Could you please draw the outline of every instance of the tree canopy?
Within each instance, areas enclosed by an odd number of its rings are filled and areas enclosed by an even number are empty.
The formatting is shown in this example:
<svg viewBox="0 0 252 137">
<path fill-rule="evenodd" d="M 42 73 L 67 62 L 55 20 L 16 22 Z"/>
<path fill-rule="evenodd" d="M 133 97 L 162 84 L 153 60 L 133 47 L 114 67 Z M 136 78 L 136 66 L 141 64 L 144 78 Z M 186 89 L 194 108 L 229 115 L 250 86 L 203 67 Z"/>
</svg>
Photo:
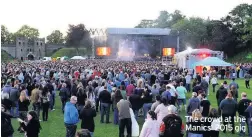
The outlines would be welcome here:
<svg viewBox="0 0 252 137">
<path fill-rule="evenodd" d="M 152 20 L 148 20 L 144 19 L 135 27 L 138 28 L 146 28 L 150 27 L 159 28 L 169 28 L 172 30 L 171 33 L 173 35 L 178 35 L 179 31 L 180 41 L 181 45 L 179 46 L 184 50 L 188 44 L 193 48 L 203 47 L 208 48 L 215 50 L 222 50 L 230 56 L 234 55 L 241 51 L 246 50 L 249 48 L 252 50 L 252 5 L 246 4 L 240 4 L 228 13 L 228 15 L 219 20 L 215 20 L 205 19 L 197 17 L 187 17 L 178 10 L 176 10 L 172 13 L 165 11 L 161 11 L 159 15 L 156 19 Z"/>
<path fill-rule="evenodd" d="M 86 28 L 84 24 L 79 24 L 77 25 L 69 25 L 69 28 L 67 32 L 66 41 L 66 45 L 71 47 L 75 47 L 77 52 L 78 55 L 78 48 L 83 47 L 83 48 L 85 47 L 89 49 L 91 46 L 91 41 L 89 32 Z"/>
<path fill-rule="evenodd" d="M 63 36 L 63 32 L 62 34 L 59 30 L 54 30 L 51 34 L 47 36 L 47 44 L 63 44 L 65 40 Z"/>
</svg>

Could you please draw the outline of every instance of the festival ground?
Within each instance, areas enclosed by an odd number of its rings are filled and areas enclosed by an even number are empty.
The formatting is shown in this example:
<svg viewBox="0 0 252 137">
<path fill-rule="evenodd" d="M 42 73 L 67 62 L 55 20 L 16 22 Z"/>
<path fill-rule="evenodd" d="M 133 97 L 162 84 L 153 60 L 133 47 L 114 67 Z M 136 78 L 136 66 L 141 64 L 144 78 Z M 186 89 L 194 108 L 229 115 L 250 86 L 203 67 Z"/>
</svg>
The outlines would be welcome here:
<svg viewBox="0 0 252 137">
<path fill-rule="evenodd" d="M 56 103 L 56 110 L 54 111 L 49 112 L 48 121 L 46 122 L 41 122 L 42 129 L 40 135 L 40 137 L 65 137 L 66 131 L 64 124 L 63 115 L 60 108 L 61 108 L 61 103 L 59 99 L 58 93 L 57 92 Z M 119 128 L 118 126 L 113 124 L 114 123 L 106 124 L 101 124 L 100 121 L 100 113 L 97 113 L 97 115 L 95 119 L 95 127 L 94 136 L 97 137 L 118 137 Z M 252 89 L 246 89 L 245 87 L 245 83 L 244 79 L 238 79 L 236 80 L 239 85 L 239 101 L 240 99 L 240 95 L 242 92 L 246 92 L 248 96 L 248 98 L 252 99 Z M 210 84 L 210 92 L 209 99 L 211 103 L 211 107 L 217 107 L 216 95 L 212 92 L 212 88 Z M 234 135 L 229 132 L 225 134 L 224 135 L 221 131 L 220 136 L 221 137 L 235 137 L 239 136 L 239 132 Z M 12 121 L 15 131 L 18 128 L 19 124 L 17 120 L 13 119 Z M 16 131 L 13 136 L 16 137 L 23 137 L 24 135 Z M 140 118 L 138 122 L 141 130 L 142 125 L 144 122 L 143 118 Z M 180 114 L 180 115 L 183 119 L 184 123 L 185 121 L 185 111 L 183 110 Z M 113 119 L 113 113 L 111 110 L 110 115 L 110 120 L 112 123 Z M 187 102 L 188 104 L 188 99 L 191 97 L 191 93 L 187 93 Z M 223 81 L 219 80 L 218 82 L 220 85 Z M 80 121 L 77 128 L 78 129 L 80 129 Z M 230 80 L 227 80 L 228 84 L 230 83 Z M 42 117 L 42 113 L 41 111 L 41 115 Z M 219 88 L 219 86 L 216 87 Z"/>
</svg>

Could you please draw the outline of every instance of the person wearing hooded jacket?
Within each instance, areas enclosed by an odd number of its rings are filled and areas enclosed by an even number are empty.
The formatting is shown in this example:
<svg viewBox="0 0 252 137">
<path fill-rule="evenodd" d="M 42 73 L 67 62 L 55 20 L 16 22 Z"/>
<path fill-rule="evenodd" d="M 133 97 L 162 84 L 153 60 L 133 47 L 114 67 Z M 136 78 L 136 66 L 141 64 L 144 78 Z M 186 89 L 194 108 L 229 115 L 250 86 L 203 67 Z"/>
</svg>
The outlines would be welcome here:
<svg viewBox="0 0 252 137">
<path fill-rule="evenodd" d="M 197 93 L 195 92 L 192 93 L 192 97 L 193 98 L 189 99 L 189 101 L 186 111 L 187 109 L 187 115 L 190 116 L 191 116 L 193 111 L 196 109 L 200 109 L 200 101 L 197 97 Z"/>
<path fill-rule="evenodd" d="M 224 88 L 223 84 L 222 84 L 219 89 L 218 89 L 216 93 L 216 97 L 218 105 L 219 106 L 221 101 L 224 99 L 226 98 L 224 97 L 226 97 L 228 93 L 226 88 Z"/>
</svg>

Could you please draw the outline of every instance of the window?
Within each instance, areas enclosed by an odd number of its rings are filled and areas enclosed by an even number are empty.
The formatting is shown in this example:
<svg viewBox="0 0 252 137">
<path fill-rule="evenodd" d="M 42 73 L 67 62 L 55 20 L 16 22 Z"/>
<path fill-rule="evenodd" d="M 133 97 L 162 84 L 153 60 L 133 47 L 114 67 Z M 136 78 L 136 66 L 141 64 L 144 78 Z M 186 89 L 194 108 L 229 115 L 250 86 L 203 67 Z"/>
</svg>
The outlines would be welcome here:
<svg viewBox="0 0 252 137">
<path fill-rule="evenodd" d="M 42 46 L 43 44 L 41 41 L 40 45 Z"/>
<path fill-rule="evenodd" d="M 19 45 L 21 45 L 21 42 L 19 42 Z"/>
<path fill-rule="evenodd" d="M 32 51 L 32 49 L 29 50 Z"/>
<path fill-rule="evenodd" d="M 29 49 L 26 50 L 29 51 Z"/>
<path fill-rule="evenodd" d="M 38 41 L 37 44 L 38 45 L 39 45 Z"/>
<path fill-rule="evenodd" d="M 22 53 L 22 48 L 21 51 Z"/>
</svg>

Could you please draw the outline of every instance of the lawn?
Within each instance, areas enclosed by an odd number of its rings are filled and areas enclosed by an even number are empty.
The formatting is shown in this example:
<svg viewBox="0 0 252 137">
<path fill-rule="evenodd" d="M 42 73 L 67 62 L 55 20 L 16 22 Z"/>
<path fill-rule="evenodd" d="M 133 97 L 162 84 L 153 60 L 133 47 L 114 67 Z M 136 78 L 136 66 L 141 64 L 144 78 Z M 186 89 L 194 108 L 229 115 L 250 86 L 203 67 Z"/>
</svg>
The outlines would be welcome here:
<svg viewBox="0 0 252 137">
<path fill-rule="evenodd" d="M 61 104 L 59 99 L 57 96 L 56 101 L 56 110 L 51 112 L 49 112 L 49 117 L 47 122 L 41 122 L 42 129 L 40 135 L 40 137 L 64 137 L 65 135 L 65 129 L 63 119 L 63 115 L 60 109 L 61 108 Z M 119 128 L 111 123 L 109 124 L 100 124 L 100 115 L 99 113 L 95 119 L 95 132 L 94 136 L 97 137 L 118 137 L 118 134 Z M 247 93 L 249 98 L 251 99 L 252 97 L 252 89 L 247 89 L 246 90 L 244 82 L 245 83 L 243 79 L 237 80 L 237 81 L 240 87 L 239 92 L 239 97 L 240 99 L 240 94 L 241 92 L 245 92 Z M 217 106 L 217 102 L 215 98 L 215 94 L 213 94 L 212 89 L 211 87 L 210 89 L 210 94 L 209 98 L 212 107 L 216 107 Z M 19 124 L 18 123 L 16 119 L 13 119 L 12 122 L 15 130 L 14 137 L 23 137 L 23 134 L 18 133 L 17 130 Z M 237 132 L 234 136 L 230 133 L 225 134 L 221 133 L 219 137 L 237 137 L 238 133 Z M 183 110 L 180 114 L 180 115 L 183 119 L 185 122 L 185 113 Z M 144 120 L 141 117 L 138 122 L 139 122 L 140 128 L 142 125 Z M 113 114 L 111 111 L 110 116 L 110 120 L 112 123 L 113 119 Z M 188 99 L 191 95 L 191 93 L 188 93 L 187 95 Z M 77 130 L 78 129 L 80 129 L 80 124 L 79 122 Z M 228 82 L 230 82 L 229 79 Z M 221 83 L 221 81 L 218 82 Z"/>
</svg>

